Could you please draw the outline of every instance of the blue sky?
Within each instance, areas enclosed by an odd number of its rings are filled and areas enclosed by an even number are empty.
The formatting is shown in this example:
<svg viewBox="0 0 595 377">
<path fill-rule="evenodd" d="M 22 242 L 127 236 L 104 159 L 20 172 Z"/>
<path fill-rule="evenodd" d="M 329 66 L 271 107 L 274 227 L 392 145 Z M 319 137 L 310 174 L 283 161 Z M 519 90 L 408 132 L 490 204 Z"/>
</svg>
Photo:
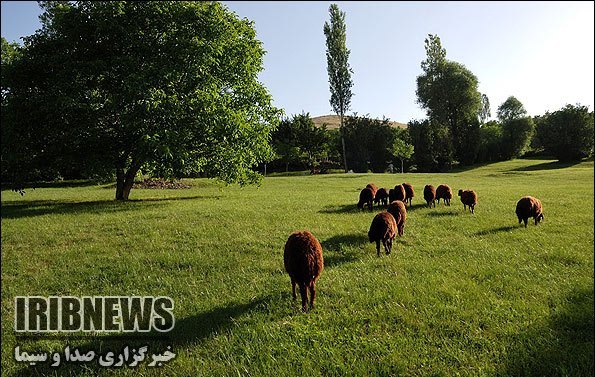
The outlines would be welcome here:
<svg viewBox="0 0 595 377">
<path fill-rule="evenodd" d="M 557 110 L 568 103 L 579 103 L 594 108 L 594 2 L 336 2 L 346 14 L 347 32 L 347 46 L 351 50 L 350 61 L 353 71 L 353 85 L 352 111 L 405 123 L 410 120 L 424 117 L 424 113 L 415 102 L 416 77 L 421 73 L 420 63 L 425 57 L 424 40 L 428 34 L 438 34 L 447 53 L 447 58 L 463 64 L 479 78 L 479 91 L 489 96 L 494 118 L 496 108 L 512 94 L 524 104 L 531 116 Z M 276 106 L 284 109 L 287 115 L 306 112 L 313 116 L 330 114 L 328 79 L 326 69 L 324 22 L 329 20 L 328 9 L 332 2 L 278 2 L 224 1 L 225 5 L 241 17 L 254 21 L 258 39 L 262 41 L 267 53 L 260 79 L 270 90 Z M 18 41 L 21 36 L 32 34 L 39 28 L 39 8 L 35 2 L 3 2 L 1 34 L 10 41 Z"/>
</svg>

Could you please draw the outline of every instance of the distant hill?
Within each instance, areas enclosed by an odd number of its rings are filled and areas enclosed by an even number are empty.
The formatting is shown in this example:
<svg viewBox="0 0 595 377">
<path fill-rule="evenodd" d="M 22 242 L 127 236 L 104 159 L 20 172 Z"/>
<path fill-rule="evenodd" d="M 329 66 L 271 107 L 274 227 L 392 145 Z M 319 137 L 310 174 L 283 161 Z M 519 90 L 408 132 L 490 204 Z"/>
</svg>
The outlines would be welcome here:
<svg viewBox="0 0 595 377">
<path fill-rule="evenodd" d="M 312 117 L 314 124 L 319 127 L 326 123 L 328 129 L 335 129 L 340 127 L 340 119 L 338 115 L 322 115 L 324 116 Z M 388 122 L 393 127 L 403 128 L 407 128 L 407 125 L 402 123 L 396 122 Z"/>
</svg>

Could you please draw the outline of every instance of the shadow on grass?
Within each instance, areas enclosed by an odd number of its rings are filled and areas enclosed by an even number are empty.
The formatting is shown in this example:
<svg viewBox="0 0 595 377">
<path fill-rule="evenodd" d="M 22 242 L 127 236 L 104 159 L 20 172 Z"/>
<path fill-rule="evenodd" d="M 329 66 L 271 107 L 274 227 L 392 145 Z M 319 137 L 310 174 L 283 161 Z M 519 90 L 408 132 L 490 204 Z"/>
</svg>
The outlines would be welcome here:
<svg viewBox="0 0 595 377">
<path fill-rule="evenodd" d="M 454 212 L 451 211 L 447 212 L 430 212 L 429 211 L 428 216 L 435 217 L 449 217 L 458 216 L 459 214 L 458 212 Z"/>
<path fill-rule="evenodd" d="M 519 167 L 517 168 L 511 169 L 508 171 L 531 171 L 544 170 L 561 169 L 571 167 L 575 165 L 579 164 L 583 161 L 559 162 L 561 161 L 549 161 L 551 162 L 546 162 L 533 165 Z"/>
<path fill-rule="evenodd" d="M 334 206 L 326 206 L 318 212 L 321 213 L 331 213 L 329 214 L 338 213 L 351 213 L 368 212 L 373 213 L 373 211 L 370 211 L 367 206 L 366 206 L 363 211 L 357 208 L 357 204 L 355 201 L 353 204 Z M 378 210 L 378 207 L 374 206 L 374 210 Z"/>
<path fill-rule="evenodd" d="M 97 181 L 91 180 L 68 180 L 64 181 L 47 182 L 49 181 L 29 183 L 24 184 L 24 191 L 33 190 L 39 188 L 72 188 L 92 186 L 100 185 L 101 183 Z M 10 183 L 1 183 L 1 190 L 11 190 L 14 186 Z"/>
<path fill-rule="evenodd" d="M 126 337 L 122 335 L 111 335 L 91 338 L 67 339 L 64 346 L 69 345 L 74 352 L 74 346 L 82 352 L 91 350 L 103 356 L 109 351 L 115 352 L 116 357 L 122 353 L 125 347 L 129 347 L 129 350 L 138 349 L 143 346 L 148 346 L 147 356 L 143 362 L 139 363 L 134 374 L 144 375 L 152 369 L 146 366 L 152 361 L 151 354 L 161 354 L 171 345 L 172 352 L 179 355 L 181 349 L 197 344 L 206 340 L 210 337 L 227 331 L 235 326 L 238 319 L 253 311 L 265 312 L 273 300 L 272 296 L 265 296 L 246 303 L 232 303 L 184 318 L 176 320 L 174 328 L 171 332 L 163 333 L 151 332 L 144 336 Z M 98 375 L 114 375 L 114 368 L 101 368 L 98 362 L 99 356 L 96 356 L 93 361 L 79 364 L 73 363 L 64 363 L 58 368 L 50 367 L 51 361 L 38 365 L 26 367 L 18 370 L 15 376 L 38 376 L 42 375 L 63 376 L 75 376 L 83 374 Z M 169 373 L 175 376 L 175 358 L 164 367 L 168 369 L 155 368 L 154 372 Z M 116 369 L 133 369 L 125 364 L 126 365 Z M 17 337 L 17 344 L 23 344 L 22 340 Z M 58 341 L 63 341 L 64 337 L 55 337 Z M 23 345 L 21 349 L 33 347 Z M 128 364 L 133 360 L 131 355 Z"/>
<path fill-rule="evenodd" d="M 510 226 L 503 226 L 498 228 L 488 229 L 483 230 L 475 233 L 474 235 L 477 236 L 481 236 L 486 235 L 495 234 L 503 232 L 509 232 L 515 229 L 519 229 L 522 227 L 519 225 L 512 225 Z"/>
<path fill-rule="evenodd" d="M 134 199 L 126 201 L 106 200 L 75 202 L 69 202 L 53 200 L 14 201 L 2 203 L 0 213 L 0 217 L 4 219 L 13 219 L 38 216 L 52 214 L 67 214 L 96 213 L 117 212 L 144 209 L 148 206 L 152 206 L 169 201 L 200 199 L 218 199 L 218 196 L 191 196 L 189 197 L 149 198 L 145 199 Z"/>
<path fill-rule="evenodd" d="M 338 235 L 321 242 L 324 255 L 324 266 L 331 268 L 338 265 L 355 261 L 359 259 L 360 255 L 353 251 L 347 252 L 343 249 L 346 247 L 365 245 L 368 241 L 367 234 L 348 234 L 346 235 Z"/>
<path fill-rule="evenodd" d="M 503 371 L 499 371 L 499 375 L 514 376 L 592 376 L 594 371 L 594 293 L 593 286 L 575 290 L 565 298 L 563 305 L 552 313 L 550 317 L 543 323 L 528 329 L 525 333 L 515 335 L 511 346 L 508 350 Z"/>
</svg>

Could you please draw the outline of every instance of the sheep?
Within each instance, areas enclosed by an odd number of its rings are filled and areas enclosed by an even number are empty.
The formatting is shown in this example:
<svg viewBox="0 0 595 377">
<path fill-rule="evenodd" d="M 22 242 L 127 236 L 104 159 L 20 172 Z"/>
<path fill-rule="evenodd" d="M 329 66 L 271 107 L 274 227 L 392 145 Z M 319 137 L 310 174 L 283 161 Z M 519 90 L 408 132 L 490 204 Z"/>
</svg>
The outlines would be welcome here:
<svg viewBox="0 0 595 377">
<path fill-rule="evenodd" d="M 469 206 L 471 213 L 474 213 L 474 208 L 477 203 L 477 195 L 475 191 L 471 190 L 459 190 L 457 195 L 461 197 L 461 201 L 464 205 L 464 210 L 466 210 L 466 206 Z"/>
<path fill-rule="evenodd" d="M 373 190 L 367 187 L 361 190 L 359 197 L 359 201 L 357 205 L 358 209 L 363 210 L 364 206 L 364 205 L 368 205 L 371 212 L 373 209 L 373 205 L 374 195 Z"/>
<path fill-rule="evenodd" d="M 378 190 L 378 187 L 373 183 L 369 183 L 366 187 L 366 188 L 370 188 L 372 191 L 374 195 L 375 196 Z"/>
<path fill-rule="evenodd" d="M 316 295 L 316 283 L 324 267 L 324 263 L 321 244 L 310 231 L 296 231 L 290 235 L 285 245 L 284 252 L 284 266 L 291 279 L 293 300 L 297 300 L 296 291 L 296 283 L 299 287 L 302 302 L 302 312 L 307 311 L 307 290 L 310 290 L 310 309 L 314 309 L 314 303 Z"/>
<path fill-rule="evenodd" d="M 372 222 L 368 233 L 369 243 L 376 242 L 377 256 L 380 257 L 380 242 L 382 241 L 387 256 L 392 250 L 392 243 L 397 231 L 397 226 L 394 216 L 387 212 L 381 212 L 375 216 Z"/>
<path fill-rule="evenodd" d="M 402 185 L 405 191 L 406 195 L 405 199 L 405 203 L 406 205 L 408 201 L 410 208 L 412 205 L 412 199 L 414 196 L 414 189 L 412 185 L 408 183 L 403 183 Z"/>
<path fill-rule="evenodd" d="M 395 219 L 397 224 L 398 234 L 401 237 L 404 233 L 404 228 L 406 220 L 406 208 L 403 202 L 398 200 L 390 203 L 387 209 L 387 212 L 391 213 Z"/>
<path fill-rule="evenodd" d="M 395 200 L 404 201 L 405 201 L 406 196 L 405 187 L 404 189 L 403 185 L 396 185 L 394 188 L 394 199 L 391 199 L 391 202 Z"/>
<path fill-rule="evenodd" d="M 424 199 L 426 200 L 428 207 L 431 207 L 433 203 L 434 208 L 436 205 L 436 190 L 434 186 L 430 185 L 426 185 L 424 188 Z"/>
<path fill-rule="evenodd" d="M 383 205 L 387 205 L 388 203 L 389 194 L 388 193 L 385 188 L 379 188 L 375 196 L 374 201 L 377 205 L 380 203 Z"/>
<path fill-rule="evenodd" d="M 437 187 L 436 192 L 436 198 L 439 204 L 441 198 L 442 199 L 444 200 L 445 205 L 450 206 L 450 201 L 452 198 L 452 192 L 451 188 L 447 185 L 446 184 L 442 184 Z"/>
<path fill-rule="evenodd" d="M 520 199 L 517 203 L 516 208 L 516 214 L 518 218 L 519 224 L 523 221 L 526 228 L 527 226 L 528 218 L 533 217 L 536 226 L 543 218 L 544 220 L 543 208 L 540 200 L 531 196 L 525 196 Z"/>
</svg>

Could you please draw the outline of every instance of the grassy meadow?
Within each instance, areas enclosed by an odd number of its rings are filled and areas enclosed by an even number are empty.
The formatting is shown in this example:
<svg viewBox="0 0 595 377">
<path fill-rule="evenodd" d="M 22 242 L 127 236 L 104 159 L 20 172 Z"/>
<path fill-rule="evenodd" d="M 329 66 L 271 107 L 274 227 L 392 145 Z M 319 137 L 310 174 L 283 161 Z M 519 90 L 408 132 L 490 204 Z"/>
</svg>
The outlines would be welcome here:
<svg viewBox="0 0 595 377">
<path fill-rule="evenodd" d="M 594 161 L 565 166 L 550 160 L 513 160 L 445 174 L 342 174 L 265 178 L 260 187 L 225 186 L 207 179 L 186 180 L 193 188 L 173 190 L 133 189 L 130 202 L 114 203 L 114 186 L 67 182 L 27 191 L 25 196 L 2 190 L 2 308 L 2 376 L 47 375 L 316 376 L 586 376 L 594 373 L 593 303 L 594 295 Z M 176 328 L 164 338 L 126 339 L 114 335 L 23 338 L 14 336 L 14 296 L 170 296 L 175 302 Z M 135 368 L 104 369 L 95 364 L 50 368 L 50 362 L 32 367 L 14 360 L 14 346 L 29 351 L 60 351 L 67 345 L 100 351 L 147 344 L 155 353 L 171 343 L 177 358 L 160 368 L 149 368 L 146 362 Z M 392 255 L 376 256 L 375 245 L 368 242 L 367 233 L 375 212 L 356 210 L 359 192 L 369 181 L 386 188 L 408 181 L 417 189 L 402 238 L 395 239 Z M 325 266 L 317 285 L 316 309 L 302 314 L 299 299 L 292 302 L 290 280 L 283 267 L 283 246 L 291 232 L 308 228 L 322 244 Z M 456 195 L 449 207 L 425 208 L 423 185 L 448 183 L 455 193 L 463 187 L 476 190 L 479 200 L 474 216 L 466 211 Z M 519 226 L 515 214 L 516 201 L 525 194 L 537 197 L 543 202 L 545 219 L 540 225 Z"/>
</svg>

